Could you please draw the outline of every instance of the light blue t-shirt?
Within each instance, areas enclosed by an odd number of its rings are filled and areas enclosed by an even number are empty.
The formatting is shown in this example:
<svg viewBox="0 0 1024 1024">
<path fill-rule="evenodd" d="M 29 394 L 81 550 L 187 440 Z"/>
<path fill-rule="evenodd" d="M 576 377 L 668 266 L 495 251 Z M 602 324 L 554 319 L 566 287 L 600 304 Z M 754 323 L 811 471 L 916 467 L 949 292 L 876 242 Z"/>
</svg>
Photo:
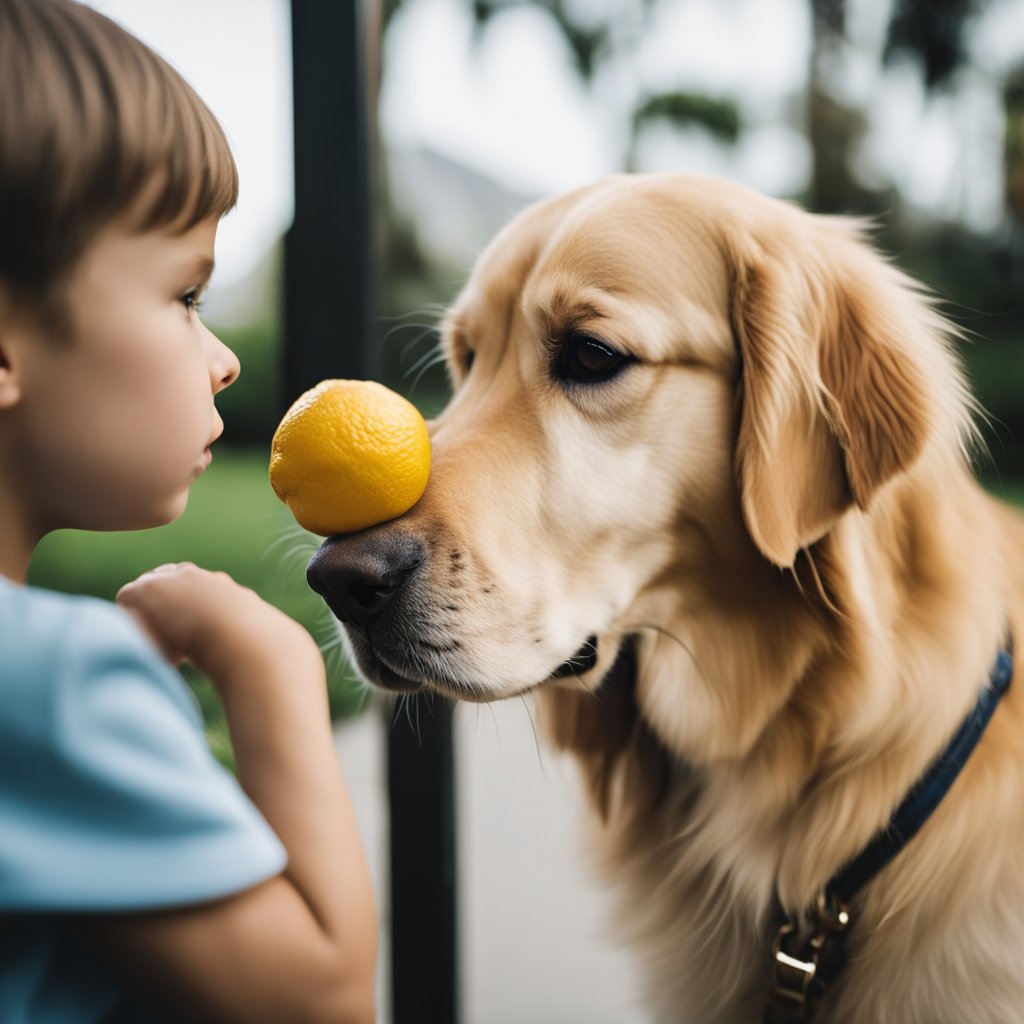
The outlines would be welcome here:
<svg viewBox="0 0 1024 1024">
<path fill-rule="evenodd" d="M 281 871 L 286 859 L 282 844 L 230 774 L 214 760 L 204 739 L 198 705 L 179 674 L 165 663 L 131 617 L 109 602 L 18 586 L 0 576 L 0 1021 L 4 1024 L 74 1024 L 153 1020 L 147 1012 L 131 1005 L 64 928 L 64 915 L 78 911 L 124 911 L 163 908 L 210 900 L 243 890 Z"/>
</svg>

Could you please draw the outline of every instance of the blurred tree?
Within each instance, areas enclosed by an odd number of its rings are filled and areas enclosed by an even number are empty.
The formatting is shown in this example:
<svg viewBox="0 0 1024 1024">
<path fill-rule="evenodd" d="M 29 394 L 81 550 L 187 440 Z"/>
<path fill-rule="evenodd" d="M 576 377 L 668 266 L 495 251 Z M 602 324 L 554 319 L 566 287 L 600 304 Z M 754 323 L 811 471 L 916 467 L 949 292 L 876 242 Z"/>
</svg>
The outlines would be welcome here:
<svg viewBox="0 0 1024 1024">
<path fill-rule="evenodd" d="M 1008 76 L 1003 94 L 1005 121 L 1003 156 L 1004 176 L 1004 198 L 1007 208 L 1020 228 L 1024 228 L 1024 65 L 1020 65 Z"/>
<path fill-rule="evenodd" d="M 809 0 L 812 24 L 812 38 L 807 91 L 807 134 L 812 153 L 812 171 L 807 200 L 812 207 L 826 212 L 853 211 L 872 213 L 891 208 L 898 197 L 888 192 L 873 192 L 859 183 L 853 170 L 853 154 L 868 125 L 867 115 L 855 105 L 845 101 L 836 86 L 835 65 L 848 42 L 847 27 L 848 0 Z M 967 37 L 971 21 L 987 7 L 991 0 L 893 0 L 882 55 L 883 67 L 909 55 L 919 63 L 925 91 L 931 93 L 951 85 L 968 58 Z"/>
<path fill-rule="evenodd" d="M 993 480 L 1024 475 L 1024 409 L 1018 397 L 1024 373 L 1024 311 L 1014 297 L 1014 278 L 1019 279 L 1024 265 L 1020 229 L 1024 222 L 1024 64 L 1008 75 L 1002 89 L 1005 124 L 1003 144 L 1004 204 L 1018 230 L 1004 236 L 984 237 L 957 223 L 912 224 L 901 216 L 898 194 L 872 208 L 871 199 L 851 177 L 849 158 L 864 124 L 857 111 L 839 102 L 834 110 L 819 98 L 830 89 L 829 59 L 846 43 L 846 0 L 810 0 L 814 25 L 808 104 L 808 132 L 814 154 L 812 201 L 818 209 L 885 211 L 885 243 L 900 254 L 900 263 L 942 295 L 956 295 L 958 304 L 947 311 L 965 327 L 974 344 L 962 349 L 971 377 L 988 415 L 982 426 L 992 456 L 978 467 Z M 969 34 L 976 19 L 992 6 L 991 0 L 893 0 L 881 56 L 883 68 L 909 56 L 917 62 L 926 95 L 956 88 L 958 75 L 969 66 Z"/>
<path fill-rule="evenodd" d="M 835 88 L 835 67 L 846 41 L 846 0 L 810 0 L 812 40 L 809 58 L 806 104 L 806 133 L 811 152 L 811 171 L 805 202 L 813 209 L 829 212 L 848 211 L 871 212 L 885 204 L 883 199 L 858 184 L 852 169 L 854 151 L 864 134 L 868 123 L 863 111 L 844 100 Z"/>
<path fill-rule="evenodd" d="M 517 6 L 530 6 L 545 10 L 555 22 L 570 50 L 577 70 L 586 82 L 592 81 L 600 58 L 610 52 L 615 35 L 613 22 L 586 24 L 580 20 L 563 0 L 472 0 L 474 19 L 478 32 L 482 32 L 497 15 Z M 649 8 L 653 0 L 641 0 L 644 7 Z"/>
<path fill-rule="evenodd" d="M 968 59 L 966 39 L 969 22 L 989 4 L 989 0 L 895 0 L 890 18 L 883 58 L 888 63 L 901 54 L 908 53 L 918 58 L 921 64 L 926 90 L 931 91 L 948 83 Z"/>
<path fill-rule="evenodd" d="M 571 53 L 577 70 L 588 85 L 592 84 L 602 65 L 634 50 L 642 35 L 635 29 L 648 21 L 656 0 L 636 0 L 631 4 L 619 4 L 610 9 L 606 21 L 584 20 L 582 6 L 565 0 L 473 0 L 476 24 L 481 31 L 499 14 L 515 7 L 531 6 L 546 11 L 553 20 Z M 729 145 L 736 143 L 742 129 L 739 107 L 730 99 L 683 91 L 641 94 L 632 98 L 627 148 L 623 158 L 624 170 L 635 170 L 638 142 L 645 127 L 659 121 L 681 129 L 693 127 L 706 131 L 716 141 Z"/>
<path fill-rule="evenodd" d="M 477 40 L 504 14 L 516 9 L 529 8 L 545 12 L 558 30 L 571 56 L 573 65 L 585 84 L 592 86 L 604 67 L 634 51 L 657 0 L 635 0 L 606 7 L 604 19 L 587 15 L 585 5 L 565 0 L 466 0 L 471 4 Z M 732 99 L 691 92 L 670 90 L 666 92 L 640 94 L 632 97 L 627 114 L 629 119 L 627 143 L 622 162 L 624 169 L 635 170 L 638 143 L 644 128 L 657 122 L 668 123 L 677 128 L 699 128 L 721 143 L 731 145 L 737 141 L 742 130 L 742 120 L 738 106 Z M 386 17 L 390 18 L 402 5 L 402 0 L 386 0 Z"/>
<path fill-rule="evenodd" d="M 867 114 L 843 96 L 836 73 L 847 39 L 847 0 L 809 0 L 812 30 L 807 83 L 805 129 L 812 156 L 812 168 L 805 201 L 821 211 L 851 211 L 872 213 L 891 208 L 896 197 L 888 190 L 867 189 L 854 174 L 854 153 L 868 126 Z M 546 12 L 561 36 L 583 82 L 591 86 L 606 64 L 630 54 L 642 35 L 636 29 L 647 21 L 659 0 L 641 0 L 604 6 L 603 16 L 596 17 L 586 5 L 566 0 L 466 0 L 471 8 L 478 39 L 507 12 L 526 7 Z M 884 65 L 908 53 L 920 60 L 925 88 L 930 91 L 948 85 L 967 58 L 966 36 L 971 19 L 983 10 L 992 0 L 894 0 L 883 53 Z M 672 91 L 632 97 L 623 167 L 628 170 L 636 168 L 639 139 L 646 127 L 660 121 L 681 129 L 697 127 L 725 146 L 736 143 L 743 129 L 742 115 L 734 99 L 692 92 Z M 404 0 L 384 0 L 384 25 L 398 11 Z"/>
<path fill-rule="evenodd" d="M 869 124 L 867 113 L 844 96 L 837 71 L 849 41 L 847 31 L 849 0 L 808 0 L 812 27 L 806 95 L 806 134 L 813 158 L 805 202 L 813 208 L 827 212 L 850 211 L 872 213 L 893 209 L 899 198 L 891 191 L 865 188 L 854 171 L 856 149 Z M 545 12 L 559 32 L 583 81 L 590 86 L 610 60 L 630 55 L 659 0 L 643 0 L 605 5 L 601 16 L 574 0 L 468 0 L 478 38 L 506 12 L 527 7 Z M 909 55 L 919 63 L 923 85 L 928 93 L 951 87 L 969 58 L 968 37 L 973 22 L 992 5 L 992 0 L 893 0 L 881 56 L 883 68 Z M 691 92 L 673 91 L 633 97 L 629 112 L 628 144 L 622 160 L 625 170 L 635 169 L 638 139 L 648 125 L 662 120 L 678 128 L 698 127 L 723 144 L 735 144 L 743 129 L 742 115 L 734 100 Z M 1020 210 L 1018 181 L 1024 179 L 1020 124 L 1024 70 L 1006 88 L 1007 135 L 1004 149 L 1007 205 L 1010 210 Z M 383 25 L 401 8 L 404 0 L 383 0 Z"/>
<path fill-rule="evenodd" d="M 660 120 L 679 128 L 695 126 L 705 130 L 713 139 L 732 146 L 738 140 L 742 127 L 739 111 L 734 102 L 693 92 L 676 91 L 650 95 L 640 101 L 633 112 L 628 153 L 625 162 L 626 170 L 635 170 L 637 147 L 642 130 L 647 125 Z"/>
</svg>

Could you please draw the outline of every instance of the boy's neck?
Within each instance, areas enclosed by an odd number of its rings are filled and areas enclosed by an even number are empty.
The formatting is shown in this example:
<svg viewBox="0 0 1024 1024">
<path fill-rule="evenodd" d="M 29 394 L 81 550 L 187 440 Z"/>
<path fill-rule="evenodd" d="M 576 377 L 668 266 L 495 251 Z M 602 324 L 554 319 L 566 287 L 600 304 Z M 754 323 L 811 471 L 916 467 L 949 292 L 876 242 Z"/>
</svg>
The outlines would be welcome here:
<svg viewBox="0 0 1024 1024">
<path fill-rule="evenodd" d="M 17 584 L 22 585 L 26 582 L 27 573 L 30 560 L 31 552 L 23 558 L 19 552 L 16 557 L 11 558 L 11 553 L 5 550 L 0 558 L 0 574 Z"/>
<path fill-rule="evenodd" d="M 0 573 L 18 584 L 24 584 L 32 554 L 41 537 L 30 530 L 23 516 L 19 514 L 20 510 L 12 506 L 11 501 L 0 498 Z"/>
</svg>

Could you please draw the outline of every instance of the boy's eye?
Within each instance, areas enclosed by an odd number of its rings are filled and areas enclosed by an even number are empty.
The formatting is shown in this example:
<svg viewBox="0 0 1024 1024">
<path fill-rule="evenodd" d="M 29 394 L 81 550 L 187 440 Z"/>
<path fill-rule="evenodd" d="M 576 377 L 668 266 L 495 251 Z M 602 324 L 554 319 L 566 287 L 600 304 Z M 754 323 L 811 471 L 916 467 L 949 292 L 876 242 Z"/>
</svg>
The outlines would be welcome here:
<svg viewBox="0 0 1024 1024">
<path fill-rule="evenodd" d="M 202 297 L 199 289 L 195 288 L 181 296 L 180 300 L 188 312 L 197 312 L 201 310 L 202 306 Z"/>
</svg>

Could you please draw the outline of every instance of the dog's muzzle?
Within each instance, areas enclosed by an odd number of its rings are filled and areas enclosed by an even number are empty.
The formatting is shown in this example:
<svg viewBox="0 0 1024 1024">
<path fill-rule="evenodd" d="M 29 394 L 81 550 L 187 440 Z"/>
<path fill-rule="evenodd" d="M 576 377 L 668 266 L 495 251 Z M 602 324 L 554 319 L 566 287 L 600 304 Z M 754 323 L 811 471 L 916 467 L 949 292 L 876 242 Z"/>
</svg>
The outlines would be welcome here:
<svg viewBox="0 0 1024 1024">
<path fill-rule="evenodd" d="M 421 592 L 422 575 L 428 556 L 423 540 L 388 523 L 354 534 L 328 538 L 315 553 L 307 566 L 307 582 L 346 628 L 351 649 L 364 676 L 385 689 L 407 691 L 430 685 L 448 692 L 456 688 L 445 683 L 456 677 L 446 659 L 459 645 L 454 641 L 442 651 L 436 639 L 428 643 L 416 631 L 428 616 Z M 598 662 L 598 637 L 592 634 L 569 659 L 554 669 L 543 681 L 560 680 L 581 676 L 592 670 Z"/>
<path fill-rule="evenodd" d="M 307 568 L 307 580 L 311 588 L 321 596 L 339 621 L 366 630 L 374 620 L 382 616 L 426 559 L 426 553 L 422 542 L 412 535 L 391 530 L 371 529 L 357 534 L 328 538 L 315 553 Z"/>
</svg>

